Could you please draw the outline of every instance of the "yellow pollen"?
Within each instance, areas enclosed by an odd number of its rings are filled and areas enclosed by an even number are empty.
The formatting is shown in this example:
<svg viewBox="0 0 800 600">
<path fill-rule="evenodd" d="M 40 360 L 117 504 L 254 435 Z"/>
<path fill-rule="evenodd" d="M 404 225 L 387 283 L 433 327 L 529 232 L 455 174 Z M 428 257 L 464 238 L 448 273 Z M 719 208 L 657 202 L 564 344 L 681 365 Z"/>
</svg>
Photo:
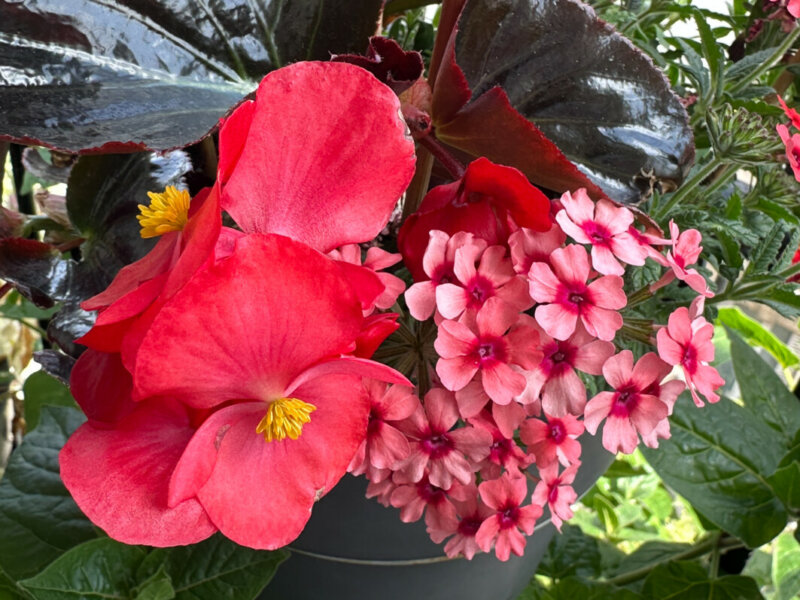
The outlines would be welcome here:
<svg viewBox="0 0 800 600">
<path fill-rule="evenodd" d="M 284 440 L 287 436 L 293 440 L 298 439 L 302 432 L 302 427 L 311 420 L 310 413 L 316 410 L 315 406 L 295 398 L 280 398 L 270 404 L 265 415 L 256 427 L 256 433 L 261 433 L 267 442 Z"/>
<path fill-rule="evenodd" d="M 138 205 L 141 214 L 137 216 L 141 229 L 140 234 L 142 238 L 149 238 L 156 237 L 171 231 L 181 231 L 187 222 L 190 199 L 188 190 L 179 190 L 172 186 L 167 186 L 163 193 L 147 192 L 151 201 L 150 206 Z"/>
</svg>

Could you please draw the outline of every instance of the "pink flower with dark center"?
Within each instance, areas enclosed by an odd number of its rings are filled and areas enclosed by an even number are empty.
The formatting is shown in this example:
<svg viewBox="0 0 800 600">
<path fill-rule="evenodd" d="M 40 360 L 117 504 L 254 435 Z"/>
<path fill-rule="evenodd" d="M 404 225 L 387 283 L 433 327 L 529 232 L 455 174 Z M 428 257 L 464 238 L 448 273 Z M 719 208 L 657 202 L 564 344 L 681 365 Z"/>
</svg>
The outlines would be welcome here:
<svg viewBox="0 0 800 600">
<path fill-rule="evenodd" d="M 490 433 L 492 437 L 489 455 L 480 463 L 476 466 L 483 480 L 496 479 L 501 476 L 503 470 L 512 471 L 524 469 L 534 461 L 533 456 L 527 455 L 516 443 L 512 437 L 507 437 L 498 427 L 490 415 L 485 411 L 469 420 L 470 424 L 484 429 Z"/>
<path fill-rule="evenodd" d="M 715 368 L 711 367 L 708 363 L 714 360 L 715 349 L 711 340 L 713 336 L 713 326 L 702 317 L 690 320 L 689 310 L 685 307 L 680 307 L 670 315 L 667 327 L 659 329 L 657 336 L 657 347 L 659 356 L 670 365 L 680 366 L 683 370 L 687 385 L 697 406 L 703 406 L 702 395 L 711 403 L 717 402 L 720 397 L 714 391 L 725 383 Z"/>
<path fill-rule="evenodd" d="M 411 387 L 399 385 L 391 385 L 375 380 L 365 380 L 364 387 L 370 400 L 370 413 L 366 439 L 360 445 L 348 468 L 348 472 L 357 475 L 364 474 L 369 469 L 389 470 L 397 463 L 410 455 L 410 447 L 406 436 L 392 425 L 411 416 L 421 404 L 415 395 Z"/>
<path fill-rule="evenodd" d="M 508 241 L 514 269 L 518 274 L 527 275 L 533 262 L 548 262 L 552 251 L 562 246 L 567 237 L 557 224 L 553 225 L 548 232 L 538 232 L 525 228 L 521 228 L 510 235 Z"/>
<path fill-rule="evenodd" d="M 451 237 L 443 231 L 433 230 L 430 234 L 429 242 L 424 254 L 422 264 L 425 273 L 430 279 L 416 283 L 409 287 L 405 294 L 406 303 L 412 316 L 419 321 L 424 321 L 431 317 L 436 307 L 436 296 L 435 291 L 438 286 L 443 284 L 452 283 L 457 280 L 454 270 L 456 249 L 460 251 L 463 260 L 472 259 L 472 267 L 487 247 L 487 243 L 467 232 L 458 232 Z"/>
<path fill-rule="evenodd" d="M 628 232 L 631 236 L 642 248 L 646 255 L 660 264 L 664 265 L 664 257 L 654 246 L 670 245 L 672 242 L 663 238 L 660 234 L 657 234 L 639 231 L 635 226 L 630 225 Z"/>
<path fill-rule="evenodd" d="M 400 517 L 403 522 L 408 523 L 418 521 L 425 512 L 425 521 L 429 530 L 448 530 L 447 524 L 457 519 L 455 508 L 448 496 L 450 489 L 456 487 L 457 484 L 443 488 L 432 484 L 426 477 L 415 483 L 398 485 L 391 495 L 391 506 L 400 509 Z"/>
<path fill-rule="evenodd" d="M 796 180 L 800 182 L 800 134 L 797 133 L 790 135 L 787 125 L 782 124 L 778 124 L 776 128 L 786 149 L 786 155 Z"/>
<path fill-rule="evenodd" d="M 453 283 L 443 283 L 436 288 L 436 304 L 441 315 L 446 319 L 456 319 L 466 310 L 478 311 L 489 298 L 498 297 L 514 308 L 519 312 L 530 308 L 533 304 L 528 292 L 525 280 L 516 274 L 509 259 L 505 257 L 506 249 L 502 246 L 490 246 L 481 255 L 479 265 L 476 270 L 473 253 L 469 251 L 465 253 L 460 249 L 456 250 L 455 257 L 454 271 L 457 281 Z"/>
<path fill-rule="evenodd" d="M 553 251 L 550 261 L 552 268 L 546 263 L 536 262 L 532 264 L 529 274 L 531 297 L 540 304 L 535 311 L 536 322 L 552 337 L 559 340 L 565 340 L 573 334 L 579 318 L 590 334 L 603 340 L 610 341 L 614 338 L 616 331 L 622 327 L 622 317 L 617 311 L 625 306 L 627 299 L 623 290 L 623 281 L 621 277 L 613 275 L 599 277 L 587 285 L 591 270 L 585 248 L 578 245 L 570 245 Z"/>
<path fill-rule="evenodd" d="M 581 415 L 587 400 L 585 386 L 574 369 L 593 375 L 600 375 L 604 361 L 615 353 L 613 343 L 594 339 L 585 329 L 582 324 L 578 323 L 574 332 L 567 340 L 555 340 L 544 332 L 540 332 L 540 345 L 543 355 L 541 362 L 527 373 L 528 387 L 527 392 L 535 396 L 542 395 L 542 407 L 546 413 L 555 417 L 561 417 L 568 414 Z"/>
<path fill-rule="evenodd" d="M 700 243 L 702 239 L 700 232 L 695 229 L 686 230 L 681 233 L 674 222 L 670 220 L 670 231 L 672 239 L 672 245 L 665 256 L 658 261 L 664 266 L 672 269 L 662 276 L 660 280 L 650 286 L 652 292 L 667 284 L 676 278 L 690 286 L 694 291 L 707 297 L 711 297 L 714 295 L 708 287 L 706 279 L 696 270 L 687 266 L 696 263 L 702 250 Z"/>
<path fill-rule="evenodd" d="M 526 506 L 521 506 L 527 495 L 526 477 L 520 475 L 513 478 L 508 472 L 498 479 L 482 482 L 479 487 L 480 496 L 484 503 L 495 512 L 481 524 L 476 535 L 476 542 L 482 551 L 489 552 L 494 544 L 497 559 L 507 561 L 511 552 L 518 556 L 522 556 L 526 543 L 525 535 L 532 535 L 536 521 L 543 513 L 542 505 L 531 504 Z"/>
<path fill-rule="evenodd" d="M 538 468 L 545 468 L 555 462 L 559 462 L 566 467 L 579 461 L 581 451 L 581 447 L 577 439 L 584 431 L 584 424 L 571 415 L 558 418 L 546 415 L 546 421 L 535 418 L 528 419 L 520 426 L 520 438 L 534 457 Z"/>
<path fill-rule="evenodd" d="M 571 519 L 573 515 L 571 505 L 577 501 L 577 494 L 572 485 L 580 463 L 573 464 L 558 475 L 558 463 L 552 463 L 547 467 L 538 469 L 541 479 L 534 491 L 531 502 L 535 505 L 548 505 L 551 513 L 551 521 L 560 533 L 562 521 Z"/>
<path fill-rule="evenodd" d="M 473 485 L 464 488 L 466 499 L 462 501 L 454 500 L 458 519 L 452 531 L 454 535 L 445 546 L 445 553 L 451 558 L 462 555 L 470 561 L 480 549 L 476 540 L 476 535 L 483 522 L 496 512 L 484 504 L 479 497 L 477 487 Z"/>
<path fill-rule="evenodd" d="M 595 204 L 589 197 L 585 189 L 581 188 L 573 194 L 566 192 L 561 196 L 561 203 L 564 208 L 555 217 L 564 232 L 580 244 L 591 244 L 592 263 L 595 270 L 605 275 L 624 275 L 624 268 L 619 261 L 638 266 L 643 265 L 647 254 L 628 231 L 634 218 L 630 210 L 616 206 L 608 200 L 602 199 Z"/>
<path fill-rule="evenodd" d="M 541 356 L 537 348 L 538 334 L 533 328 L 519 328 L 507 333 L 519 318 L 519 312 L 499 298 L 491 297 L 481 308 L 473 322 L 444 321 L 440 324 L 439 333 L 434 346 L 440 358 L 436 366 L 436 371 L 445 387 L 453 391 L 462 390 L 479 371 L 483 387 L 488 396 L 496 403 L 506 405 L 523 392 L 526 385 L 525 377 L 511 368 L 511 363 L 527 368 L 537 363 Z"/>
<path fill-rule="evenodd" d="M 374 498 L 382 505 L 386 507 L 391 506 L 391 495 L 398 486 L 392 480 L 392 471 L 388 469 L 374 471 L 366 473 L 369 480 L 365 496 L 369 499 Z"/>
<path fill-rule="evenodd" d="M 662 363 L 662 367 L 653 383 L 643 393 L 655 396 L 668 407 L 668 416 L 672 414 L 674 405 L 679 395 L 686 389 L 686 385 L 682 381 L 675 379 L 668 381 L 663 381 L 665 377 L 669 376 L 672 371 L 673 366 L 666 363 Z M 659 422 L 650 434 L 646 435 L 642 435 L 642 441 L 650 448 L 658 448 L 658 439 L 669 439 L 671 434 L 670 431 L 669 420 L 666 418 Z M 702 296 L 697 297 L 702 300 Z"/>
<path fill-rule="evenodd" d="M 603 374 L 607 382 L 614 388 L 614 392 L 601 392 L 588 402 L 585 409 L 584 422 L 587 431 L 594 436 L 602 420 L 606 419 L 603 432 L 603 446 L 610 452 L 615 453 L 620 450 L 627 454 L 632 453 L 638 444 L 638 435 L 647 436 L 655 429 L 659 422 L 667 417 L 668 408 L 658 397 L 644 393 L 659 376 L 663 369 L 662 362 L 655 353 L 646 353 L 634 366 L 632 351 L 624 350 L 607 360 L 603 367 Z"/>
<path fill-rule="evenodd" d="M 394 478 L 397 483 L 413 483 L 421 481 L 427 470 L 429 480 L 433 485 L 444 488 L 451 488 L 454 478 L 464 484 L 472 483 L 474 477 L 472 467 L 469 461 L 479 462 L 488 456 L 492 436 L 486 431 L 470 426 L 451 430 L 458 420 L 459 416 L 453 394 L 441 388 L 434 388 L 425 395 L 424 408 L 420 406 L 409 418 L 396 425 L 410 440 L 411 452 L 407 459 L 395 466 L 396 472 Z"/>
<path fill-rule="evenodd" d="M 513 436 L 515 431 L 526 417 L 526 410 L 519 400 L 522 396 L 515 397 L 507 404 L 500 404 L 491 400 L 487 394 L 483 385 L 480 371 L 469 384 L 455 393 L 456 400 L 461 417 L 465 419 L 471 419 L 475 417 L 491 402 L 489 411 L 491 418 L 503 435 L 509 438 Z M 512 366 L 513 370 L 524 375 L 525 371 L 520 371 L 518 367 Z"/>
</svg>

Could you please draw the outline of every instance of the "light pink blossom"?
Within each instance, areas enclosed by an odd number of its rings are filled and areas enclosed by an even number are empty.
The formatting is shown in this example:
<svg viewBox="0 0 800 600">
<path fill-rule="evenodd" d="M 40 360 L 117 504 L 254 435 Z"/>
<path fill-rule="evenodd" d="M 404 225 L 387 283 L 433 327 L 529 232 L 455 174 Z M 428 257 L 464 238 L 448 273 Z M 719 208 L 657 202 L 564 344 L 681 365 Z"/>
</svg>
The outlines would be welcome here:
<svg viewBox="0 0 800 600">
<path fill-rule="evenodd" d="M 398 485 L 392 493 L 390 502 L 392 506 L 400 509 L 400 517 L 403 522 L 408 523 L 418 521 L 425 512 L 425 524 L 429 529 L 438 530 L 447 529 L 447 524 L 456 519 L 456 511 L 448 496 L 448 492 L 454 485 L 444 488 L 434 485 L 425 476 L 420 482 Z"/>
<path fill-rule="evenodd" d="M 786 149 L 786 155 L 796 180 L 800 182 L 800 134 L 796 133 L 790 135 L 787 125 L 782 124 L 778 124 L 776 128 L 782 141 Z"/>
<path fill-rule="evenodd" d="M 623 281 L 621 277 L 613 275 L 599 277 L 587 285 L 591 270 L 585 248 L 578 245 L 570 245 L 553 251 L 550 261 L 552 268 L 546 263 L 536 262 L 532 264 L 529 274 L 531 297 L 540 304 L 535 311 L 536 322 L 552 337 L 559 340 L 565 340 L 573 334 L 579 318 L 590 334 L 603 340 L 610 341 L 614 338 L 616 331 L 622 327 L 622 317 L 617 311 L 625 306 L 627 299 L 623 290 Z"/>
<path fill-rule="evenodd" d="M 532 535 L 536 521 L 543 513 L 542 506 L 534 504 L 522 506 L 527 494 L 526 478 L 521 475 L 512 477 L 508 472 L 498 479 L 482 482 L 479 487 L 480 497 L 487 506 L 494 510 L 494 514 L 486 519 L 481 525 L 476 535 L 476 542 L 482 551 L 489 552 L 493 544 L 497 558 L 502 561 L 508 560 L 512 551 L 517 557 L 523 554 L 526 543 L 525 535 Z"/>
<path fill-rule="evenodd" d="M 495 403 L 506 405 L 510 403 L 513 397 L 522 393 L 526 385 L 525 377 L 511 368 L 510 364 L 518 364 L 524 368 L 536 363 L 542 357 L 537 348 L 538 334 L 531 328 L 518 328 L 511 332 L 507 332 L 518 320 L 519 312 L 497 297 L 488 299 L 472 322 L 468 321 L 462 322 L 447 320 L 440 323 L 438 337 L 433 345 L 440 357 L 435 368 L 445 388 L 455 392 L 464 388 L 480 370 L 483 389 Z"/>
<path fill-rule="evenodd" d="M 670 269 L 655 283 L 649 288 L 654 291 L 667 284 L 676 278 L 690 286 L 694 291 L 707 297 L 713 297 L 713 293 L 708 287 L 706 280 L 695 268 L 686 268 L 692 264 L 696 263 L 702 250 L 700 243 L 703 237 L 697 229 L 691 229 L 680 232 L 674 221 L 670 221 L 670 232 L 672 240 L 672 244 L 666 255 L 659 260 L 662 265 Z"/>
<path fill-rule="evenodd" d="M 602 199 L 596 203 L 590 199 L 585 189 L 581 188 L 572 194 L 568 191 L 563 194 L 560 201 L 564 208 L 556 214 L 556 220 L 564 232 L 580 244 L 589 244 L 593 247 L 591 252 L 593 268 L 605 275 L 623 275 L 624 268 L 619 261 L 638 266 L 643 265 L 647 254 L 631 235 L 629 229 L 634 220 L 633 213 L 626 208 L 616 206 L 608 200 Z"/>
<path fill-rule="evenodd" d="M 559 226 L 554 223 L 548 232 L 541 233 L 523 227 L 510 235 L 508 241 L 512 261 L 516 272 L 522 275 L 527 275 L 533 262 L 548 262 L 550 254 L 556 249 L 561 247 L 566 240 L 566 236 Z"/>
<path fill-rule="evenodd" d="M 476 539 L 476 535 L 480 527 L 485 520 L 494 515 L 495 511 L 484 504 L 479 497 L 477 489 L 474 485 L 466 489 L 466 499 L 462 501 L 454 501 L 456 509 L 458 520 L 453 529 L 453 536 L 445 546 L 445 553 L 451 558 L 462 555 L 470 561 L 480 549 Z"/>
<path fill-rule="evenodd" d="M 546 467 L 538 469 L 541 478 L 534 491 L 531 502 L 535 505 L 548 505 L 551 513 L 551 521 L 560 533 L 562 521 L 571 519 L 573 515 L 571 505 L 577 501 L 577 494 L 572 486 L 575 477 L 580 463 L 574 463 L 558 475 L 559 465 L 555 462 Z"/>
<path fill-rule="evenodd" d="M 466 310 L 478 311 L 489 298 L 497 296 L 519 312 L 530 308 L 533 304 L 528 292 L 524 278 L 516 274 L 510 260 L 505 257 L 506 251 L 505 247 L 497 245 L 488 247 L 480 257 L 479 267 L 475 268 L 474 251 L 457 249 L 455 253 L 454 273 L 457 282 L 449 283 L 441 283 L 435 290 L 436 304 L 440 314 L 446 319 L 456 319 Z"/>
<path fill-rule="evenodd" d="M 571 415 L 567 415 L 561 418 L 547 416 L 547 421 L 535 418 L 528 419 L 520 426 L 520 438 L 527 447 L 529 452 L 534 456 L 537 467 L 546 468 L 555 462 L 559 462 L 566 467 L 579 461 L 581 451 L 581 447 L 577 439 L 584 431 L 584 424 Z"/>
<path fill-rule="evenodd" d="M 707 364 L 714 359 L 715 350 L 711 340 L 713 336 L 713 326 L 702 317 L 690 319 L 689 309 L 681 306 L 670 315 L 667 326 L 659 330 L 657 336 L 657 347 L 659 356 L 668 364 L 682 367 L 687 385 L 697 406 L 704 405 L 700 395 L 704 396 L 711 403 L 717 402 L 720 397 L 714 392 L 725 383 L 717 370 Z"/>
<path fill-rule="evenodd" d="M 414 483 L 422 480 L 426 472 L 431 483 L 436 486 L 447 489 L 451 487 L 454 478 L 464 484 L 472 483 L 474 476 L 470 462 L 479 462 L 488 456 L 492 437 L 487 431 L 471 426 L 452 429 L 459 417 L 453 393 L 441 388 L 434 388 L 425 395 L 424 408 L 421 406 L 408 418 L 396 425 L 409 439 L 411 448 L 408 458 L 395 466 L 396 472 L 393 479 L 398 483 Z"/>
<path fill-rule="evenodd" d="M 506 436 L 495 423 L 491 416 L 484 411 L 469 421 L 473 425 L 483 428 L 491 434 L 492 438 L 489 455 L 476 466 L 483 480 L 495 479 L 501 476 L 503 470 L 514 471 L 523 469 L 530 465 L 534 459 L 533 455 L 528 455 L 517 445 L 512 436 Z"/>
<path fill-rule="evenodd" d="M 430 279 L 413 284 L 406 292 L 405 297 L 409 311 L 414 318 L 420 321 L 426 320 L 433 315 L 436 305 L 435 291 L 437 286 L 455 281 L 456 277 L 454 272 L 455 254 L 457 249 L 461 249 L 462 257 L 466 255 L 473 257 L 473 266 L 487 246 L 485 241 L 466 232 L 458 232 L 451 237 L 443 231 L 433 230 L 430 234 L 429 242 L 424 254 L 422 263 L 424 272 Z"/>
<path fill-rule="evenodd" d="M 671 374 L 673 366 L 662 361 L 661 369 L 652 384 L 643 393 L 652 395 L 656 397 L 667 406 L 668 412 L 668 416 L 672 414 L 674 405 L 679 395 L 686 389 L 686 385 L 682 381 L 675 379 L 664 381 L 665 378 Z M 658 448 L 658 439 L 669 439 L 671 435 L 669 421 L 668 419 L 662 419 L 657 425 L 650 434 L 642 435 L 642 440 L 649 448 Z M 702 296 L 697 297 L 702 300 Z"/>
<path fill-rule="evenodd" d="M 647 353 L 634 365 L 632 351 L 625 350 L 607 360 L 603 367 L 603 374 L 607 382 L 614 388 L 614 392 L 601 392 L 588 402 L 585 409 L 584 424 L 587 431 L 594 435 L 603 419 L 606 420 L 603 431 L 603 446 L 610 452 L 615 453 L 619 451 L 629 454 L 633 452 L 639 441 L 638 435 L 648 436 L 668 414 L 668 407 L 655 396 L 645 393 L 663 370 L 662 362 L 655 353 Z"/>
<path fill-rule="evenodd" d="M 543 411 L 555 417 L 562 417 L 567 414 L 581 415 L 587 400 L 585 386 L 574 369 L 593 375 L 600 375 L 604 361 L 615 353 L 613 343 L 594 339 L 586 330 L 581 323 L 577 323 L 574 333 L 566 340 L 555 340 L 542 330 L 539 334 L 541 350 L 543 354 L 542 360 L 526 374 L 528 385 L 526 393 L 538 397 L 541 393 Z"/>
</svg>

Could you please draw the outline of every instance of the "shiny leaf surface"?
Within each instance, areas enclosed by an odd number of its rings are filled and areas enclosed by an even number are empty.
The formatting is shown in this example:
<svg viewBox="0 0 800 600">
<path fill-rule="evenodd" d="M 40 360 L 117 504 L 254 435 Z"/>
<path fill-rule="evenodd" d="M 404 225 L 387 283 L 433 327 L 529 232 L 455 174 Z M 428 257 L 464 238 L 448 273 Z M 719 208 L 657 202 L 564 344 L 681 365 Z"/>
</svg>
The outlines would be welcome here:
<svg viewBox="0 0 800 600">
<path fill-rule="evenodd" d="M 574 0 L 469 0 L 462 13 L 455 44 L 455 57 L 466 78 L 474 103 L 498 85 L 507 95 L 511 105 L 533 124 L 610 197 L 621 202 L 637 202 L 653 179 L 679 183 L 691 164 L 694 154 L 693 139 L 685 111 L 669 87 L 665 77 L 642 52 L 593 14 L 590 8 Z M 464 132 L 450 126 L 447 133 L 458 145 Z M 541 156 L 545 147 L 541 144 L 535 148 Z"/>
<path fill-rule="evenodd" d="M 686 561 L 675 561 L 656 567 L 648 576 L 644 583 L 643 597 L 647 600 L 662 600 L 666 598 L 683 598 L 695 600 L 764 600 L 755 581 L 749 577 L 738 575 L 729 575 L 709 580 L 707 569 L 697 563 Z"/>
<path fill-rule="evenodd" d="M 726 398 L 698 410 L 685 392 L 678 400 L 670 420 L 672 437 L 668 440 L 661 440 L 658 449 L 641 448 L 644 456 L 666 483 L 685 498 L 701 513 L 721 528 L 739 537 L 750 547 L 755 547 L 772 540 L 784 527 L 787 520 L 787 512 L 766 477 L 775 471 L 784 455 L 784 444 L 771 428 L 753 417 L 749 411 Z"/>
<path fill-rule="evenodd" d="M 0 106 L 15 106 L 14 114 L 0 114 L 0 137 L 77 152 L 113 152 L 182 147 L 200 139 L 271 70 L 299 59 L 328 60 L 330 52 L 362 51 L 374 31 L 381 2 L 374 0 L 352 0 L 344 2 L 269 0 L 204 0 L 192 3 L 175 0 L 0 0 Z"/>
</svg>

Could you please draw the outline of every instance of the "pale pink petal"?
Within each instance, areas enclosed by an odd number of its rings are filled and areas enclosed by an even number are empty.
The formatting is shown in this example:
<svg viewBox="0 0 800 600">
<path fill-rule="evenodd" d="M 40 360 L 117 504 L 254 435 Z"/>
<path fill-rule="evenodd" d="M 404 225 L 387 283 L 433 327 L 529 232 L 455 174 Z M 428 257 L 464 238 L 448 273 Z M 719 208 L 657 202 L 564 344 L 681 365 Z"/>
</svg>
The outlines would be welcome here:
<svg viewBox="0 0 800 600">
<path fill-rule="evenodd" d="M 573 312 L 559 304 L 545 304 L 537 307 L 535 311 L 535 317 L 537 322 L 547 334 L 556 339 L 561 340 L 565 340 L 571 336 L 575 329 L 578 318 L 578 314 Z"/>
<path fill-rule="evenodd" d="M 404 296 L 411 315 L 418 321 L 424 321 L 431 317 L 436 307 L 436 298 L 435 291 L 436 287 L 431 280 L 416 283 L 407 289 Z"/>
<path fill-rule="evenodd" d="M 446 319 L 456 319 L 466 308 L 469 299 L 467 290 L 460 286 L 450 283 L 446 283 L 436 287 L 435 294 L 436 306 L 442 316 Z"/>
<path fill-rule="evenodd" d="M 590 434 L 594 435 L 603 419 L 607 417 L 610 412 L 614 399 L 614 393 L 610 392 L 600 392 L 595 396 L 586 404 L 584 412 L 584 425 L 586 429 Z"/>
<path fill-rule="evenodd" d="M 580 245 L 572 244 L 563 248 L 559 248 L 553 252 L 550 259 L 555 274 L 559 280 L 571 286 L 585 284 L 589 276 L 591 269 L 588 256 L 586 250 Z"/>
<path fill-rule="evenodd" d="M 624 274 L 625 270 L 624 268 L 615 257 L 613 252 L 609 247 L 600 245 L 593 245 L 591 252 L 592 264 L 595 270 L 604 275 L 610 275 L 619 276 Z"/>
</svg>

